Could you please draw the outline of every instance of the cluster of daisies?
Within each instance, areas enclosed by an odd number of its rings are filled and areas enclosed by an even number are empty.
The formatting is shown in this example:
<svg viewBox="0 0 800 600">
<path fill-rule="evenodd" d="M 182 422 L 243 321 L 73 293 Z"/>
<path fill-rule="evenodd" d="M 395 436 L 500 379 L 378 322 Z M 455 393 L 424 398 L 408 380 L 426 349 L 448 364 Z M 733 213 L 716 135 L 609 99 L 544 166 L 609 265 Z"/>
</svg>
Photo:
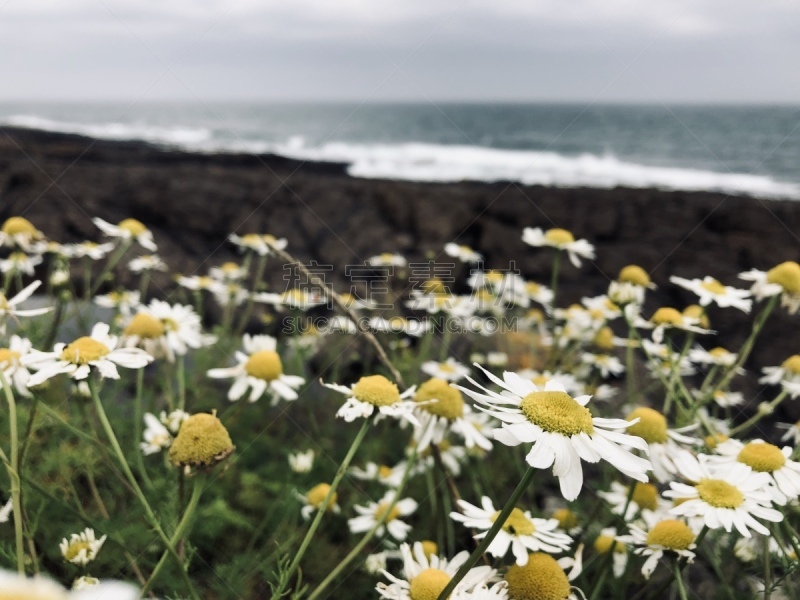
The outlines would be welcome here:
<svg viewBox="0 0 800 600">
<path fill-rule="evenodd" d="M 739 275 L 746 287 L 729 286 L 713 278 L 671 277 L 671 283 L 697 297 L 691 306 L 646 308 L 655 285 L 641 265 L 625 265 L 603 294 L 563 307 L 558 304 L 557 276 L 547 286 L 516 272 L 484 269 L 482 254 L 462 244 L 446 243 L 441 254 L 455 261 L 459 280 L 434 272 L 416 278 L 415 265 L 399 254 L 379 254 L 364 261 L 379 276 L 390 273 L 384 297 L 363 297 L 354 291 L 331 298 L 326 290 L 295 288 L 277 294 L 266 287 L 267 258 L 287 260 L 287 241 L 264 233 L 229 237 L 244 259 L 212 267 L 207 274 L 174 277 L 187 303 L 147 297 L 151 273 L 167 270 L 148 227 L 132 218 L 115 224 L 93 219 L 105 241 L 63 244 L 47 240 L 26 218 L 12 217 L 0 227 L 4 289 L 0 296 L 0 369 L 5 383 L 21 399 L 37 395 L 59 377 L 72 379 L 78 392 L 96 399 L 103 379 L 121 379 L 120 368 L 137 371 L 135 424 L 138 474 L 144 482 L 155 464 L 144 458 L 160 454 L 189 475 L 212 467 L 234 453 L 233 442 L 216 414 L 194 413 L 186 405 L 184 371 L 202 349 L 227 348 L 197 378 L 241 409 L 265 399 L 277 411 L 309 410 L 303 396 L 311 389 L 336 403 L 336 427 L 353 430 L 353 443 L 334 476 L 320 446 L 287 454 L 302 541 L 285 568 L 301 571 L 305 552 L 330 519 L 346 519 L 355 549 L 332 572 L 332 578 L 355 560 L 362 560 L 378 597 L 394 600 L 557 600 L 626 590 L 655 578 L 685 593 L 684 569 L 701 560 L 720 574 L 719 547 L 748 574 L 739 582 L 716 581 L 732 594 L 745 588 L 778 593 L 789 586 L 799 550 L 800 424 L 774 423 L 773 415 L 800 395 L 800 354 L 758 373 L 764 399 L 756 408 L 747 406 L 743 382 L 747 357 L 769 313 L 783 309 L 794 315 L 800 308 L 800 264 L 789 262 Z M 363 364 L 352 379 L 312 382 L 303 374 L 310 359 L 334 333 L 354 336 L 364 331 L 386 357 L 377 369 Z M 82 291 L 84 300 L 112 313 L 79 337 L 43 345 L 25 324 L 49 322 L 55 328 Z M 532 248 L 550 248 L 557 274 L 563 254 L 574 269 L 595 258 L 595 247 L 564 229 L 525 228 L 521 239 Z M 88 529 L 61 542 L 63 560 L 83 570 L 74 580 L 75 593 L 101 583 L 84 571 L 107 540 Z M 736 351 L 713 345 L 712 311 L 723 309 L 757 314 L 751 337 Z M 163 404 L 140 405 L 145 368 L 179 375 L 179 391 Z M 50 581 L 28 581 L 0 571 L 0 590 L 53 585 L 52 597 L 73 597 Z M 260 331 L 280 312 L 295 327 L 285 337 L 256 333 L 250 316 L 261 314 Z M 98 295 L 121 264 L 138 277 L 138 289 L 121 289 Z M 359 445 L 369 436 L 403 441 L 365 462 L 360 460 Z M 208 298 L 221 309 L 220 325 L 211 332 L 204 323 Z M 301 328 L 300 314 L 324 315 L 326 325 Z M 11 498 L 0 508 L 0 524 L 14 518 Z M 514 335 L 500 334 L 497 321 L 513 318 Z M 326 578 L 310 595 L 317 599 L 330 583 Z M 320 470 L 333 478 L 303 480 Z M 85 274 L 78 286 L 70 274 L 77 269 Z M 46 267 L 46 277 L 24 284 Z M 277 588 L 294 580 L 290 571 Z"/>
</svg>

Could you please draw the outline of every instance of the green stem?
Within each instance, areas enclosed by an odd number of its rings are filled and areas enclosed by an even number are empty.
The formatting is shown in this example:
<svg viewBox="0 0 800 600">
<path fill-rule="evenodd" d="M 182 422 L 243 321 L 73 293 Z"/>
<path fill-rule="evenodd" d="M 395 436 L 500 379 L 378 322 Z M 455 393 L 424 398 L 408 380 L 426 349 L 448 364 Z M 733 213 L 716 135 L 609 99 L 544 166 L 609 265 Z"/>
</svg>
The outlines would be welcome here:
<svg viewBox="0 0 800 600">
<path fill-rule="evenodd" d="M 143 408 L 144 369 L 138 369 L 137 374 L 136 387 L 134 403 L 134 455 L 136 458 L 137 468 L 147 488 L 153 490 L 153 485 L 147 473 L 140 445 L 142 441 Z"/>
<path fill-rule="evenodd" d="M 185 363 L 185 356 L 180 354 L 177 358 L 177 368 L 178 390 L 178 407 L 181 411 L 185 410 L 186 400 L 186 386 Z"/>
<path fill-rule="evenodd" d="M 469 557 L 438 597 L 438 600 L 447 600 L 455 589 L 459 582 L 464 578 L 467 573 L 481 558 L 504 524 L 515 507 L 518 501 L 530 484 L 533 479 L 536 470 L 529 466 L 526 472 L 509 499 L 506 504 L 477 548 L 471 553 Z"/>
<path fill-rule="evenodd" d="M 172 546 L 177 547 L 186 533 L 198 504 L 204 488 L 205 478 L 199 474 L 194 478 L 192 493 L 189 502 L 177 527 L 170 540 Z M 140 597 L 143 597 L 150 588 L 165 564 L 169 555 L 169 551 L 165 550 L 152 573 L 140 592 Z"/>
<path fill-rule="evenodd" d="M 680 562 L 676 555 L 675 562 L 675 568 L 674 575 L 678 590 L 681 600 L 688 600 L 687 593 L 684 585 L 683 578 L 681 570 Z"/>
<path fill-rule="evenodd" d="M 761 409 L 757 408 L 757 413 L 747 420 L 731 430 L 729 435 L 732 437 L 745 431 L 757 423 L 766 416 L 771 415 L 776 407 L 788 396 L 788 391 L 782 390 L 776 398 L 766 404 L 766 409 Z"/>
<path fill-rule="evenodd" d="M 127 461 L 100 400 L 96 380 L 91 375 L 88 380 L 95 408 L 104 430 L 122 468 L 124 474 L 145 512 L 148 521 L 166 546 L 168 551 L 177 562 L 184 582 L 190 594 L 194 600 L 200 599 L 184 567 L 183 563 L 170 540 L 166 535 L 157 518 L 140 487 Z"/>
<path fill-rule="evenodd" d="M 91 298 L 99 289 L 102 285 L 106 277 L 114 268 L 122 258 L 130 246 L 133 241 L 129 240 L 122 240 L 115 252 L 109 259 L 104 269 L 96 280 L 93 286 L 90 287 L 90 291 L 88 293 L 87 300 Z"/>
<path fill-rule="evenodd" d="M 18 574 L 25 575 L 24 560 L 24 544 L 22 514 L 21 489 L 19 473 L 19 451 L 18 428 L 16 405 L 13 394 L 4 372 L 0 368 L 0 379 L 9 408 L 10 436 L 10 463 L 6 464 L 10 482 L 15 533 L 15 543 Z"/>
<path fill-rule="evenodd" d="M 348 554 L 329 574 L 317 587 L 308 598 L 307 600 L 317 600 L 323 592 L 330 584 L 343 570 L 357 556 L 376 533 L 378 529 L 382 527 L 398 501 L 410 475 L 413 466 L 417 457 L 416 448 L 408 461 L 403 477 L 400 484 L 395 491 L 391 502 L 371 530 L 367 532 L 355 547 Z"/>
<path fill-rule="evenodd" d="M 769 546 L 769 537 L 765 537 L 763 541 L 763 556 L 764 578 L 764 600 L 770 600 L 771 592 L 771 570 Z"/>
<path fill-rule="evenodd" d="M 339 467 L 326 497 L 318 508 L 314 519 L 302 542 L 300 547 L 281 582 L 279 589 L 275 592 L 274 597 L 279 599 L 286 585 L 298 567 L 305 553 L 329 506 L 333 500 L 337 487 L 344 476 L 351 461 L 372 423 L 371 419 L 365 418 L 362 426 L 351 445 L 346 456 Z"/>
</svg>

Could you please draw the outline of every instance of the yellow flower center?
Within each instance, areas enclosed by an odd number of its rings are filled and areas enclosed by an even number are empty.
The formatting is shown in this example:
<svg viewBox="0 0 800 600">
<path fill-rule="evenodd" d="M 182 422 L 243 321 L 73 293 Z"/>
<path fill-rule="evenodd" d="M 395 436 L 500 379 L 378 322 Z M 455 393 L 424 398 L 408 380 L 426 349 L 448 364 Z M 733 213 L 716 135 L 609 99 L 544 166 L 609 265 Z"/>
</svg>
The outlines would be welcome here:
<svg viewBox="0 0 800 600">
<path fill-rule="evenodd" d="M 11 217 L 5 221 L 2 227 L 2 232 L 7 235 L 16 235 L 35 236 L 38 232 L 31 222 L 22 217 Z"/>
<path fill-rule="evenodd" d="M 693 319 L 699 320 L 698 325 L 701 327 L 708 329 L 710 326 L 710 322 L 705 312 L 704 308 L 699 305 L 694 304 L 686 307 L 683 311 L 683 316 Z"/>
<path fill-rule="evenodd" d="M 397 385 L 391 382 L 385 377 L 381 375 L 375 375 L 362 377 L 353 388 L 353 394 L 356 399 L 379 407 L 393 405 L 401 400 Z"/>
<path fill-rule="evenodd" d="M 315 486 L 307 493 L 306 498 L 309 505 L 318 508 L 322 505 L 330 490 L 331 486 L 326 483 L 320 483 Z M 338 494 L 334 492 L 327 510 L 330 511 L 335 504 L 338 498 Z"/>
<path fill-rule="evenodd" d="M 618 282 L 629 283 L 642 287 L 646 287 L 652 282 L 647 272 L 642 268 L 636 265 L 628 265 L 621 270 L 618 277 Z"/>
<path fill-rule="evenodd" d="M 648 533 L 646 540 L 647 545 L 652 546 L 660 546 L 672 550 L 687 550 L 695 540 L 695 536 L 693 532 L 685 522 L 679 520 L 669 519 L 658 522 Z"/>
<path fill-rule="evenodd" d="M 396 504 L 389 511 L 390 502 L 379 503 L 374 514 L 376 521 L 380 521 L 384 518 L 383 523 L 389 523 L 400 516 L 400 511 Z"/>
<path fill-rule="evenodd" d="M 531 295 L 536 295 L 541 291 L 542 287 L 538 283 L 528 281 L 525 285 L 527 293 Z"/>
<path fill-rule="evenodd" d="M 409 595 L 411 600 L 437 600 L 442 591 L 446 588 L 451 579 L 449 575 L 439 569 L 429 568 L 424 570 L 410 581 Z"/>
<path fill-rule="evenodd" d="M 518 508 L 514 508 L 502 526 L 503 530 L 512 535 L 519 535 L 523 536 L 532 535 L 535 531 L 535 526 L 533 522 L 525 516 L 522 510 Z M 501 511 L 497 511 L 492 515 L 491 520 L 494 523 L 500 515 Z"/>
<path fill-rule="evenodd" d="M 135 219 L 129 218 L 122 221 L 118 224 L 118 227 L 128 232 L 132 237 L 138 237 L 147 231 L 147 227 L 142 223 Z"/>
<path fill-rule="evenodd" d="M 653 511 L 657 510 L 658 490 L 654 485 L 647 483 L 643 483 L 637 482 L 634 487 L 632 499 L 641 509 L 647 509 Z"/>
<path fill-rule="evenodd" d="M 777 284 L 783 287 L 784 291 L 790 294 L 796 295 L 800 295 L 800 265 L 793 261 L 788 261 L 776 266 L 767 272 L 767 282 Z"/>
<path fill-rule="evenodd" d="M 566 229 L 554 228 L 547 231 L 544 236 L 546 241 L 550 244 L 557 246 L 561 246 L 572 243 L 575 239 L 572 233 Z"/>
<path fill-rule="evenodd" d="M 605 351 L 611 351 L 614 347 L 614 341 L 613 343 L 614 335 L 610 327 L 602 327 L 595 336 L 593 342 L 596 347 Z"/>
<path fill-rule="evenodd" d="M 504 576 L 508 586 L 509 597 L 515 600 L 566 600 L 571 592 L 570 583 L 566 575 L 555 559 L 546 553 L 534 553 L 529 555 L 528 561 L 524 566 L 512 565 Z"/>
<path fill-rule="evenodd" d="M 661 307 L 652 316 L 650 320 L 653 324 L 660 325 L 683 326 L 683 318 L 681 314 L 677 309 L 669 307 Z"/>
<path fill-rule="evenodd" d="M 578 525 L 578 519 L 576 514 L 568 509 L 564 508 L 556 510 L 552 515 L 559 523 L 560 528 L 564 530 L 570 530 Z"/>
<path fill-rule="evenodd" d="M 384 465 L 380 465 L 378 469 L 378 473 L 380 478 L 385 478 L 389 477 L 392 473 L 392 468 L 388 466 Z"/>
<path fill-rule="evenodd" d="M 198 276 L 197 281 L 198 287 L 203 288 L 209 288 L 213 286 L 214 280 L 209 276 Z"/>
<path fill-rule="evenodd" d="M 744 497 L 741 491 L 734 486 L 722 480 L 716 479 L 703 479 L 695 486 L 701 499 L 713 507 L 722 508 L 738 508 L 744 501 Z"/>
<path fill-rule="evenodd" d="M 270 234 L 262 234 L 262 238 L 264 242 L 268 244 L 269 246 L 273 246 L 277 243 L 277 239 L 274 235 Z"/>
<path fill-rule="evenodd" d="M 110 354 L 111 350 L 104 344 L 90 337 L 84 336 L 67 345 L 63 350 L 60 358 L 65 361 L 80 365 L 84 365 Z"/>
<path fill-rule="evenodd" d="M 745 445 L 739 453 L 737 457 L 738 461 L 751 467 L 754 471 L 761 472 L 773 472 L 783 467 L 786 461 L 786 458 L 778 447 L 774 445 L 766 443 L 751 443 Z"/>
<path fill-rule="evenodd" d="M 460 391 L 450 386 L 447 381 L 437 378 L 432 378 L 421 385 L 416 394 L 414 400 L 419 403 L 426 402 L 420 407 L 424 410 L 434 415 L 443 417 L 451 421 L 463 416 L 464 402 Z"/>
<path fill-rule="evenodd" d="M 137 336 L 146 339 L 153 339 L 158 338 L 164 335 L 165 329 L 164 324 L 158 319 L 144 313 L 137 313 L 131 320 L 123 332 L 127 336 Z"/>
<path fill-rule="evenodd" d="M 800 374 L 800 355 L 793 355 L 785 360 L 781 365 L 782 369 L 792 374 L 796 375 Z"/>
<path fill-rule="evenodd" d="M 280 357 L 276 352 L 268 350 L 263 350 L 252 353 L 245 364 L 245 370 L 250 376 L 267 381 L 272 381 L 278 379 L 282 374 L 282 365 Z"/>
<path fill-rule="evenodd" d="M 423 283 L 422 286 L 423 291 L 429 294 L 446 294 L 447 292 L 446 288 L 444 284 L 440 279 L 436 278 L 431 278 Z"/>
<path fill-rule="evenodd" d="M 172 463 L 179 466 L 193 466 L 208 467 L 222 461 L 232 454 L 235 449 L 227 430 L 215 414 L 199 413 L 190 416 L 183 423 L 169 451 L 169 457 Z"/>
<path fill-rule="evenodd" d="M 497 284 L 502 281 L 504 276 L 502 272 L 497 270 L 491 270 L 485 273 L 485 279 L 488 283 L 493 284 Z"/>
<path fill-rule="evenodd" d="M 552 433 L 559 433 L 566 436 L 571 436 L 583 433 L 591 435 L 594 431 L 591 413 L 565 392 L 555 391 L 532 392 L 522 399 L 520 409 L 529 421 L 545 431 Z"/>
<path fill-rule="evenodd" d="M 638 422 L 628 427 L 627 433 L 641 437 L 649 444 L 664 443 L 668 440 L 667 425 L 666 418 L 660 412 L 648 407 L 638 407 L 629 414 L 625 419 L 629 421 L 639 418 Z"/>
<path fill-rule="evenodd" d="M 29 259 L 28 255 L 22 252 L 15 252 L 10 254 L 8 258 L 14 263 L 19 265 L 23 263 Z"/>
<path fill-rule="evenodd" d="M 707 447 L 712 450 L 716 448 L 719 444 L 724 442 L 728 440 L 730 436 L 720 433 L 715 433 L 715 434 L 707 436 L 703 439 Z"/>
<path fill-rule="evenodd" d="M 69 544 L 64 554 L 64 558 L 68 561 L 72 561 L 79 555 L 81 551 L 85 550 L 88 556 L 91 550 L 91 546 L 88 542 L 84 541 L 76 541 Z"/>
<path fill-rule="evenodd" d="M 709 351 L 709 353 L 712 357 L 720 359 L 729 356 L 730 352 L 724 348 L 720 347 L 716 347 Z"/>
<path fill-rule="evenodd" d="M 384 262 L 391 262 L 395 256 L 391 253 L 383 253 L 379 255 L 379 258 Z"/>
<path fill-rule="evenodd" d="M 6 348 L 0 348 L 0 367 L 8 367 L 17 365 L 20 357 L 20 353 Z"/>
<path fill-rule="evenodd" d="M 705 281 L 701 282 L 701 287 L 706 290 L 714 294 L 718 295 L 722 295 L 726 294 L 726 287 L 721 283 L 717 280 L 712 278 L 712 279 Z"/>
<path fill-rule="evenodd" d="M 232 262 L 227 262 L 221 265 L 220 269 L 224 274 L 229 275 L 234 274 L 238 272 L 240 268 L 236 263 Z"/>
<path fill-rule="evenodd" d="M 446 363 L 441 363 L 438 365 L 438 369 L 442 372 L 447 373 L 453 373 L 456 371 L 455 367 L 450 364 Z"/>
<path fill-rule="evenodd" d="M 534 322 L 539 323 L 544 322 L 545 318 L 544 314 L 541 310 L 533 308 L 529 310 L 526 314 L 526 318 Z"/>
<path fill-rule="evenodd" d="M 607 535 L 599 535 L 594 543 L 595 550 L 600 554 L 607 554 L 613 547 L 613 551 L 617 553 L 624 554 L 627 550 L 624 543 L 615 540 L 613 536 Z"/>
<path fill-rule="evenodd" d="M 420 543 L 422 544 L 423 551 L 426 556 L 430 558 L 430 557 L 438 555 L 438 547 L 437 543 L 429 540 L 424 540 Z"/>
</svg>

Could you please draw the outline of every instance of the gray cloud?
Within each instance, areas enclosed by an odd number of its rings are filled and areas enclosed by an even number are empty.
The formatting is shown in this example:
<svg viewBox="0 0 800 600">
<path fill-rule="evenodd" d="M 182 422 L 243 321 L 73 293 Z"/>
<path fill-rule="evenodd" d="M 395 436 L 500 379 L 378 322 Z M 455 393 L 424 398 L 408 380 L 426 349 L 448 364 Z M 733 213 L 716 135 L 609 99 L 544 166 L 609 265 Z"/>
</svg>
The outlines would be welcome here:
<svg viewBox="0 0 800 600">
<path fill-rule="evenodd" d="M 795 67 L 800 61 L 800 0 L 725 1 L 623 0 L 499 0 L 479 2 L 467 0 L 295 0 L 288 2 L 245 0 L 70 0 L 10 0 L 0 10 L 0 56 L 4 56 L 0 99 L 178 99 L 229 100 L 233 99 L 472 100 L 727 101 L 800 102 L 800 82 Z"/>
</svg>

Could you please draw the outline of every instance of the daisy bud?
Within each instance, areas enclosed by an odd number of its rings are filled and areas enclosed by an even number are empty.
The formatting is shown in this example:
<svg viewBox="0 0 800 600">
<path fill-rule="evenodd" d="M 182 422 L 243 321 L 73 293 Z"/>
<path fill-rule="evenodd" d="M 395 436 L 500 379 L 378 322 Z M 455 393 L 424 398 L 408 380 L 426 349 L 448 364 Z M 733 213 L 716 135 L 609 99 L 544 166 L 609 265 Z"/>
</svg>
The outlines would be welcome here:
<svg viewBox="0 0 800 600">
<path fill-rule="evenodd" d="M 176 466 L 191 467 L 211 467 L 229 457 L 235 449 L 227 430 L 215 414 L 199 413 L 191 416 L 184 422 L 170 449 L 169 454 L 170 461 Z"/>
</svg>

